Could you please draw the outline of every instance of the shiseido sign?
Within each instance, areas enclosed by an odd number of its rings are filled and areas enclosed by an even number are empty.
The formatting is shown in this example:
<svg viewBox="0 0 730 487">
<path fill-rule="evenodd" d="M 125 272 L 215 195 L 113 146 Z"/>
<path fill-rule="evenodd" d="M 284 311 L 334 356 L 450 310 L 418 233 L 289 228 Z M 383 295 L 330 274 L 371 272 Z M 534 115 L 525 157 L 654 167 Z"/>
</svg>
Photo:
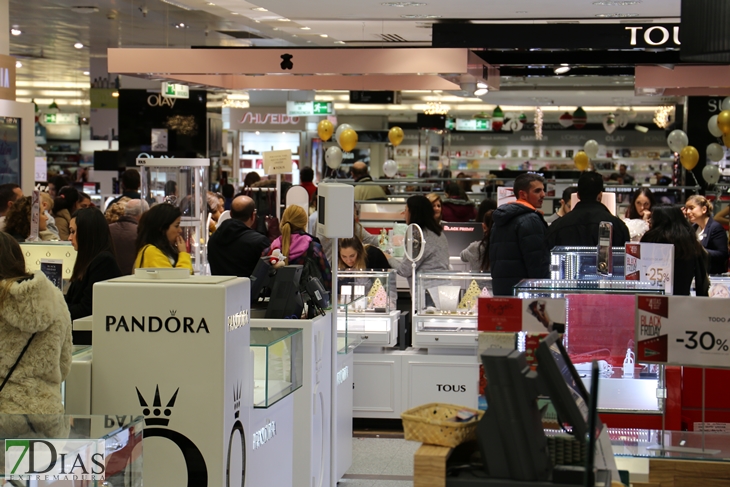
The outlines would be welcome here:
<svg viewBox="0 0 730 487">
<path fill-rule="evenodd" d="M 225 125 L 231 130 L 256 131 L 294 131 L 305 130 L 306 126 L 306 119 L 303 117 L 289 116 L 286 112 L 286 107 L 262 107 L 240 108 L 225 107 L 222 111 L 222 115 Z"/>
</svg>

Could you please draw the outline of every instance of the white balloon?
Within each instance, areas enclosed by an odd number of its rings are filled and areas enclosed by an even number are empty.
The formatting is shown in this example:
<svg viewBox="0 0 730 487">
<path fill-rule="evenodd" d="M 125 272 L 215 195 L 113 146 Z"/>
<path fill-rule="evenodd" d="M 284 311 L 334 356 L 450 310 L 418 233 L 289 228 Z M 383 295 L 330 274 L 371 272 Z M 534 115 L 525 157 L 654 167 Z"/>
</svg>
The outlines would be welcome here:
<svg viewBox="0 0 730 487">
<path fill-rule="evenodd" d="M 717 124 L 718 115 L 713 115 L 708 121 L 708 129 L 711 134 L 715 137 L 722 137 L 723 135 L 722 131 L 720 129 Z"/>
<path fill-rule="evenodd" d="M 707 146 L 706 152 L 707 156 L 710 160 L 714 162 L 718 162 L 724 158 L 724 147 L 717 143 L 712 143 Z"/>
<path fill-rule="evenodd" d="M 353 128 L 348 124 L 344 123 L 338 126 L 335 133 L 335 140 L 340 147 L 340 136 L 345 130 Z"/>
<path fill-rule="evenodd" d="M 730 110 L 730 97 L 726 97 L 722 102 L 721 107 L 722 110 Z"/>
<path fill-rule="evenodd" d="M 597 157 L 599 149 L 599 145 L 597 141 L 593 140 L 588 140 L 584 145 L 584 150 L 589 157 L 589 158 L 593 159 Z"/>
<path fill-rule="evenodd" d="M 386 177 L 394 177 L 397 173 L 398 168 L 397 163 L 393 160 L 386 160 L 383 164 L 382 170 Z"/>
<path fill-rule="evenodd" d="M 679 152 L 683 149 L 689 145 L 688 135 L 682 130 L 673 130 L 669 135 L 667 139 L 667 143 L 671 150 L 675 152 Z"/>
<path fill-rule="evenodd" d="M 330 146 L 325 153 L 325 160 L 328 167 L 332 169 L 336 169 L 339 168 L 343 159 L 343 155 L 342 151 L 339 147 L 335 146 Z"/>
<path fill-rule="evenodd" d="M 715 184 L 719 181 L 721 174 L 720 170 L 718 166 L 712 165 L 706 165 L 702 171 L 702 175 L 705 181 L 709 184 Z"/>
</svg>

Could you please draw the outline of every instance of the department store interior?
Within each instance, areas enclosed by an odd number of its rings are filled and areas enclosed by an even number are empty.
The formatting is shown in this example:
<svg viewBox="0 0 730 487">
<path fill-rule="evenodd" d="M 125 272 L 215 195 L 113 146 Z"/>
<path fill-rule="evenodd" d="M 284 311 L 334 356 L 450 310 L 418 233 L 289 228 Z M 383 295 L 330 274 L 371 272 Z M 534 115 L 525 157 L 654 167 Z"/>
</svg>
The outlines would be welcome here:
<svg viewBox="0 0 730 487">
<path fill-rule="evenodd" d="M 506 487 L 730 485 L 730 396 L 728 392 L 730 296 L 727 230 L 730 223 L 730 10 L 719 0 L 372 1 L 212 0 L 0 0 L 0 233 L 26 262 L 22 277 L 0 268 L 0 443 L 4 443 L 0 486 L 81 486 Z M 65 308 L 42 329 L 18 324 L 43 313 L 15 288 L 45 279 Z M 94 232 L 105 234 L 112 262 L 113 274 L 88 282 L 98 256 L 89 250 Z M 36 406 L 36 381 L 44 382 L 60 400 L 55 414 Z M 124 264 L 117 234 L 122 223 L 133 224 Z M 147 238 L 147 232 L 165 208 L 174 216 Z M 11 298 L 24 301 L 26 312 L 10 316 Z"/>
</svg>

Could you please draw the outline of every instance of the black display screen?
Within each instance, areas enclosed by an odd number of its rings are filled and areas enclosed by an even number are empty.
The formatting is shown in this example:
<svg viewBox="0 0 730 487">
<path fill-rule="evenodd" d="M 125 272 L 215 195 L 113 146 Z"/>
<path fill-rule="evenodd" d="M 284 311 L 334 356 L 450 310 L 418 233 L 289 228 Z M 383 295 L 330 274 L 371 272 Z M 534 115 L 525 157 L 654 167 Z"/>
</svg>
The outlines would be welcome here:
<svg viewBox="0 0 730 487">
<path fill-rule="evenodd" d="M 20 130 L 21 119 L 14 117 L 6 117 L 0 116 L 0 184 L 12 183 L 16 184 L 20 184 L 21 178 L 21 134 Z"/>
</svg>

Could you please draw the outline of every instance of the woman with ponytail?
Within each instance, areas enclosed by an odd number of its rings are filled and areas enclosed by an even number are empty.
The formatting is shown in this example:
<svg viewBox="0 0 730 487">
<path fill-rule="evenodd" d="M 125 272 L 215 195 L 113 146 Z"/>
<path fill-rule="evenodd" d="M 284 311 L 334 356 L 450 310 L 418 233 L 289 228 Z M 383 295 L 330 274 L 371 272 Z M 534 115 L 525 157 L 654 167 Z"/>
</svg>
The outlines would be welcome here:
<svg viewBox="0 0 730 487">
<path fill-rule="evenodd" d="M 281 236 L 275 239 L 265 254 L 270 256 L 278 249 L 284 258 L 285 265 L 305 265 L 310 258 L 319 270 L 320 275 L 312 277 L 318 277 L 327 290 L 331 289 L 331 269 L 318 239 L 305 232 L 308 224 L 308 216 L 305 210 L 297 205 L 292 205 L 285 210 L 281 219 Z"/>
</svg>

